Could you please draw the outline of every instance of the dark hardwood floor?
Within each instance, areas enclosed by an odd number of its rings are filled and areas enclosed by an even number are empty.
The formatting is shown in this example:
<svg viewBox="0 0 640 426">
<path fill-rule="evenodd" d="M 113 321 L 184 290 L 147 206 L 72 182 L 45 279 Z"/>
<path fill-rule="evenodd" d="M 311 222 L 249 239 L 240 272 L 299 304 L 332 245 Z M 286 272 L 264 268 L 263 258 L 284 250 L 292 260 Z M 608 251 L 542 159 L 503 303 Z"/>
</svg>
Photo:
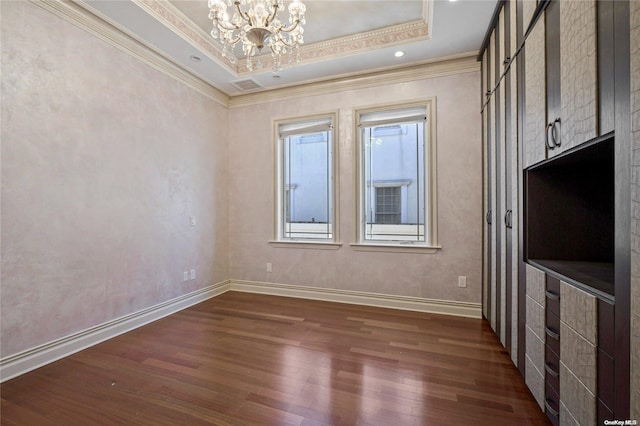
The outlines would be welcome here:
<svg viewBox="0 0 640 426">
<path fill-rule="evenodd" d="M 486 321 L 464 318 L 234 292 L 227 293 L 4 383 L 0 387 L 2 425 L 280 425 L 504 425 L 547 424 L 546 419 Z"/>
</svg>

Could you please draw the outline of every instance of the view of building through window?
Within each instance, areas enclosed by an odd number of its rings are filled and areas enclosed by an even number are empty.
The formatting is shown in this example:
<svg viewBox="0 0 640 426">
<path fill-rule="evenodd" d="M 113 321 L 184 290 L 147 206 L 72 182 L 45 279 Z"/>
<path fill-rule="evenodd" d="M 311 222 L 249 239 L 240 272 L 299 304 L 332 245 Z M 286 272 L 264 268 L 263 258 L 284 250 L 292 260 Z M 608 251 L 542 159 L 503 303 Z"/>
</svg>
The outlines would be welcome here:
<svg viewBox="0 0 640 426">
<path fill-rule="evenodd" d="M 426 106 L 382 111 L 376 111 L 359 115 L 360 139 L 360 177 L 362 228 L 360 233 L 362 241 L 415 242 L 426 242 L 425 225 L 425 201 L 428 188 L 425 178 L 425 138 Z"/>
<path fill-rule="evenodd" d="M 364 243 L 370 242 L 395 243 L 430 243 L 430 231 L 428 225 L 430 216 L 428 166 L 429 147 L 427 117 L 427 105 L 423 105 L 362 113 L 358 113 L 359 181 L 358 209 L 360 217 L 359 242 Z M 277 239 L 282 240 L 335 240 L 334 184 L 334 148 L 333 133 L 334 115 L 329 116 L 305 120 L 277 123 L 278 139 L 278 190 Z"/>
<path fill-rule="evenodd" d="M 333 119 L 325 118 L 279 125 L 279 195 L 279 238 L 284 240 L 289 239 L 333 239 Z"/>
</svg>

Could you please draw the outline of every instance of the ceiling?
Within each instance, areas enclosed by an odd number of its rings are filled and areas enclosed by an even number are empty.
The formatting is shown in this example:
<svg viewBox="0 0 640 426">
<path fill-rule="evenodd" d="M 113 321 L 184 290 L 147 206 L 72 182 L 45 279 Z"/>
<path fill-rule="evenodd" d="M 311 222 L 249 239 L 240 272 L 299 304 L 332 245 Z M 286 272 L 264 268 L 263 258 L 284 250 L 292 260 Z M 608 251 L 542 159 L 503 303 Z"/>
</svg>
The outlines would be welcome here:
<svg viewBox="0 0 640 426">
<path fill-rule="evenodd" d="M 210 36 L 211 22 L 208 18 L 207 0 L 78 0 L 77 3 L 209 84 L 230 96 L 352 75 L 415 65 L 445 59 L 477 54 L 491 19 L 498 0 L 302 0 L 306 7 L 305 42 L 300 51 L 301 61 L 275 74 L 271 71 L 270 55 L 263 55 L 264 68 L 248 71 L 239 46 L 235 49 L 239 61 L 235 66 L 222 56 L 220 44 Z M 399 59 L 393 55 L 399 49 L 406 54 Z"/>
</svg>

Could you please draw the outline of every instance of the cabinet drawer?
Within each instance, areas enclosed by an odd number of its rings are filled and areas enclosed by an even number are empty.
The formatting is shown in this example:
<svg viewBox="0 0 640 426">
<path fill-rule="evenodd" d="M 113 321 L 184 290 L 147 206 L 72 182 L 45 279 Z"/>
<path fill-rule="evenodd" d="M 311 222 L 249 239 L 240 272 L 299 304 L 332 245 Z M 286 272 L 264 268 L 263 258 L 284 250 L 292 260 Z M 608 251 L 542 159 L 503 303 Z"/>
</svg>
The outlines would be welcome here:
<svg viewBox="0 0 640 426">
<path fill-rule="evenodd" d="M 548 348 L 549 348 L 554 352 L 559 355 L 560 353 L 560 336 L 559 329 L 560 328 L 556 329 L 547 325 L 545 328 L 546 337 L 545 341 Z"/>
<path fill-rule="evenodd" d="M 558 393 L 554 389 L 549 386 L 548 381 L 545 390 L 545 412 L 550 421 L 555 425 L 559 425 L 559 421 L 560 399 Z"/>
<path fill-rule="evenodd" d="M 615 349 L 614 344 L 615 329 L 614 324 L 614 305 L 599 298 L 598 303 L 598 348 L 613 357 Z"/>
<path fill-rule="evenodd" d="M 614 399 L 614 359 L 606 354 L 602 350 L 598 350 L 597 363 L 598 367 L 597 374 L 597 391 L 599 399 L 609 407 L 613 407 Z"/>
<path fill-rule="evenodd" d="M 559 372 L 560 370 L 558 356 L 550 350 L 547 345 L 545 364 L 545 379 L 547 386 L 553 388 L 556 392 L 560 392 L 560 385 Z"/>
<path fill-rule="evenodd" d="M 610 420 L 614 418 L 614 415 L 612 411 L 599 399 L 598 398 L 597 405 L 597 410 L 598 424 L 601 425 L 605 424 L 605 420 Z"/>
<path fill-rule="evenodd" d="M 545 294 L 546 298 L 546 310 L 560 317 L 560 280 L 551 276 L 547 275 L 546 280 L 546 290 Z"/>
<path fill-rule="evenodd" d="M 556 333 L 559 333 L 560 327 L 560 319 L 558 315 L 553 313 L 548 308 L 550 307 L 547 307 L 545 314 L 546 318 L 545 325 L 551 330 Z"/>
</svg>

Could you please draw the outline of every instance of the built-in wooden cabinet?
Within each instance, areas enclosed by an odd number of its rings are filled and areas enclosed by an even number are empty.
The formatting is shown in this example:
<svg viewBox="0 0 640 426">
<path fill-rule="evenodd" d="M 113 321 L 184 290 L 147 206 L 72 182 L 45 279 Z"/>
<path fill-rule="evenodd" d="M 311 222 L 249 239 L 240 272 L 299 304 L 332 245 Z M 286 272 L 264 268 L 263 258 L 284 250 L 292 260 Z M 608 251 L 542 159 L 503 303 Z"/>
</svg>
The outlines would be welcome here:
<svg viewBox="0 0 640 426">
<path fill-rule="evenodd" d="M 487 46 L 483 54 L 482 78 L 483 86 L 482 120 L 484 131 L 485 190 L 484 269 L 485 285 L 483 293 L 484 313 L 503 345 L 510 351 L 513 360 L 517 363 L 518 331 L 513 319 L 517 317 L 517 290 L 518 248 L 517 224 L 513 220 L 514 209 L 517 215 L 518 188 L 517 101 L 517 79 L 516 66 L 512 58 L 515 54 L 517 43 L 515 5 L 506 4 L 497 15 L 495 28 L 489 37 Z"/>
<path fill-rule="evenodd" d="M 485 198 L 483 312 L 523 375 L 533 396 L 553 424 L 602 424 L 605 419 L 629 418 L 630 283 L 628 206 L 630 134 L 629 87 L 629 1 L 504 0 L 499 2 L 478 58 L 482 61 L 482 105 Z"/>
<path fill-rule="evenodd" d="M 525 381 L 539 405 L 554 425 L 567 424 L 591 425 L 613 417 L 612 405 L 614 397 L 613 388 L 613 363 L 615 359 L 613 315 L 614 304 L 605 296 L 599 296 L 564 281 L 553 272 L 526 264 L 526 298 Z"/>
<path fill-rule="evenodd" d="M 525 168 L 593 139 L 598 135 L 598 93 L 597 30 L 598 17 L 595 0 L 573 1 L 553 0 L 540 12 L 529 33 L 524 48 L 526 59 L 524 76 L 526 93 L 524 125 L 525 133 L 524 147 L 525 151 Z M 537 2 L 525 1 L 523 7 L 525 16 L 534 16 Z"/>
</svg>

